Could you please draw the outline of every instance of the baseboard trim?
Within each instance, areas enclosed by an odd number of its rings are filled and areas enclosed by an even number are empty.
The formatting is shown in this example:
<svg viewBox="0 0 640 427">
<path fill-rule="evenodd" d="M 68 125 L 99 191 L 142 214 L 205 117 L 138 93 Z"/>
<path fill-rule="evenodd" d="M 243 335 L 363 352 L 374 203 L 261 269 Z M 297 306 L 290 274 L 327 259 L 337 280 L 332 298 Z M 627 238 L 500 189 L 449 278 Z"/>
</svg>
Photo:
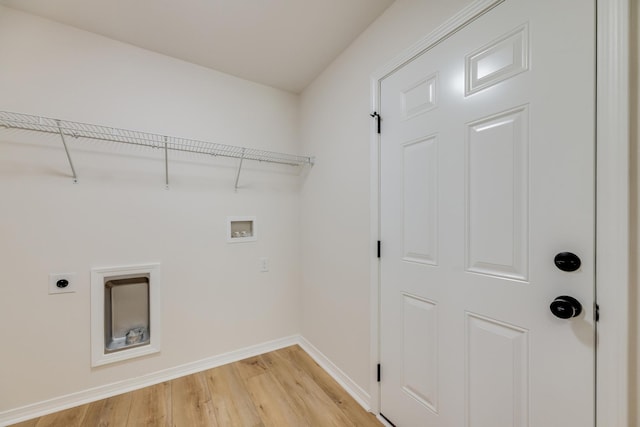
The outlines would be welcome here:
<svg viewBox="0 0 640 427">
<path fill-rule="evenodd" d="M 0 426 L 5 426 L 92 402 L 163 382 L 251 357 L 296 344 L 300 344 L 302 340 L 298 334 L 247 347 L 215 356 L 138 377 L 117 382 L 77 392 L 2 412 L 0 412 Z"/>
<path fill-rule="evenodd" d="M 371 398 L 369 394 L 356 383 L 345 373 L 337 366 L 325 355 L 301 335 L 299 338 L 299 345 L 304 350 L 332 377 L 363 407 L 366 411 L 371 412 Z"/>
</svg>

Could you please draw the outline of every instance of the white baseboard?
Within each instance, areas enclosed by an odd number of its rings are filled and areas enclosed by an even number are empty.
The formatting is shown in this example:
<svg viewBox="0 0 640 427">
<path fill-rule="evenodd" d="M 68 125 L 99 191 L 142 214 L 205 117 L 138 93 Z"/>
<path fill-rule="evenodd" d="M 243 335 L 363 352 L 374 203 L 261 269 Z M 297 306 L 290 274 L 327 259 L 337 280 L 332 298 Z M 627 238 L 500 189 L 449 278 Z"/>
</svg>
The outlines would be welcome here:
<svg viewBox="0 0 640 427">
<path fill-rule="evenodd" d="M 290 336 L 247 347 L 219 355 L 141 376 L 77 392 L 2 412 L 0 412 L 0 426 L 5 426 L 92 402 L 202 371 L 293 345 L 298 344 L 305 351 L 361 405 L 365 410 L 370 411 L 370 395 L 366 392 L 326 356 L 302 336 L 298 335 Z"/>
<path fill-rule="evenodd" d="M 293 335 L 211 357 L 149 374 L 77 392 L 6 411 L 0 413 L 0 426 L 5 426 L 45 415 L 110 397 L 177 378 L 220 366 L 296 344 L 300 344 L 301 339 L 300 335 Z"/>
<path fill-rule="evenodd" d="M 369 394 L 356 383 L 326 356 L 308 341 L 304 337 L 300 336 L 298 345 L 304 350 L 331 376 L 363 407 L 366 411 L 371 412 L 371 398 Z"/>
</svg>

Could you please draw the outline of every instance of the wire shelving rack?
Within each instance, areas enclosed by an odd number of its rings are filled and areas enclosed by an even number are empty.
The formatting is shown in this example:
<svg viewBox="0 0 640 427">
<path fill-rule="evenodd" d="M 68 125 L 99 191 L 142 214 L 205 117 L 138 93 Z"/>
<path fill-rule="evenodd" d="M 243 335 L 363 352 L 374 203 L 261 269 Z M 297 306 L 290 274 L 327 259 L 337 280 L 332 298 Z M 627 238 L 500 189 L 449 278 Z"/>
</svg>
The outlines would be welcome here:
<svg viewBox="0 0 640 427">
<path fill-rule="evenodd" d="M 244 160 L 273 163 L 294 166 L 314 165 L 314 157 L 296 155 L 216 143 L 179 137 L 156 134 L 138 131 L 57 119 L 12 112 L 0 111 L 0 127 L 59 135 L 69 162 L 74 181 L 78 179 L 67 143 L 67 138 L 85 138 L 94 140 L 141 146 L 164 150 L 165 172 L 165 186 L 169 187 L 169 164 L 168 151 L 175 151 L 239 159 L 238 169 L 236 174 L 235 187 L 237 191 L 242 164 Z"/>
</svg>

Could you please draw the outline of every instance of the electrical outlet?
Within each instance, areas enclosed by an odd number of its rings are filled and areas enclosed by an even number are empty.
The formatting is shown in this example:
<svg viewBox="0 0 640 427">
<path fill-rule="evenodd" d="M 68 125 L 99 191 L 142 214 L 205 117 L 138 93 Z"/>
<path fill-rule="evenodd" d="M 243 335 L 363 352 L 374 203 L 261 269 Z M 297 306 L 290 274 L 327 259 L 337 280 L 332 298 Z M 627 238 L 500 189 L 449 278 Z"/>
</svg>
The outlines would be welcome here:
<svg viewBox="0 0 640 427">
<path fill-rule="evenodd" d="M 269 270 L 269 258 L 263 257 L 261 258 L 259 258 L 259 260 L 260 272 L 268 272 Z"/>
<path fill-rule="evenodd" d="M 76 292 L 76 273 L 53 273 L 49 275 L 49 294 L 71 293 Z"/>
</svg>

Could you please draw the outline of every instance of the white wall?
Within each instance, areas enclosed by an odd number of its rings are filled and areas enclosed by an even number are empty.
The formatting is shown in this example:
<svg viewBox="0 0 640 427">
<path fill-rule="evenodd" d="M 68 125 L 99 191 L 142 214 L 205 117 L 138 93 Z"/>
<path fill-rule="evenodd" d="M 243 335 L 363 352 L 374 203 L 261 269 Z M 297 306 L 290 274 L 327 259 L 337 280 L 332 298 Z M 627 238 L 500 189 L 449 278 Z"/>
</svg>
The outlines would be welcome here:
<svg viewBox="0 0 640 427">
<path fill-rule="evenodd" d="M 318 159 L 313 171 L 306 179 L 301 194 L 303 264 L 303 312 L 302 333 L 367 392 L 374 375 L 370 370 L 370 263 L 374 261 L 374 249 L 370 244 L 370 135 L 372 123 L 370 116 L 370 75 L 400 52 L 430 32 L 467 4 L 469 0 L 430 2 L 422 0 L 398 0 L 376 21 L 311 85 L 303 93 L 301 99 L 301 115 L 302 151 L 313 153 Z"/>
<path fill-rule="evenodd" d="M 160 370 L 300 332 L 299 283 L 299 176 L 287 167 L 245 164 L 239 193 L 233 191 L 236 161 L 212 160 L 180 155 L 171 165 L 172 189 L 164 190 L 163 163 L 154 152 L 69 141 L 81 182 L 73 185 L 60 140 L 0 130 L 0 387 L 0 412 L 28 404 Z M 0 109 L 294 153 L 298 148 L 298 97 L 12 10 L 0 6 Z M 90 267 L 152 262 L 162 262 L 163 293 L 162 297 L 163 351 L 159 354 L 94 369 L 90 368 Z M 259 240 L 253 243 L 227 245 L 225 238 L 226 215 L 258 215 Z M 77 272 L 77 294 L 47 295 L 49 272 Z M 271 272 L 258 273 L 258 257 L 270 257 Z"/>
</svg>

